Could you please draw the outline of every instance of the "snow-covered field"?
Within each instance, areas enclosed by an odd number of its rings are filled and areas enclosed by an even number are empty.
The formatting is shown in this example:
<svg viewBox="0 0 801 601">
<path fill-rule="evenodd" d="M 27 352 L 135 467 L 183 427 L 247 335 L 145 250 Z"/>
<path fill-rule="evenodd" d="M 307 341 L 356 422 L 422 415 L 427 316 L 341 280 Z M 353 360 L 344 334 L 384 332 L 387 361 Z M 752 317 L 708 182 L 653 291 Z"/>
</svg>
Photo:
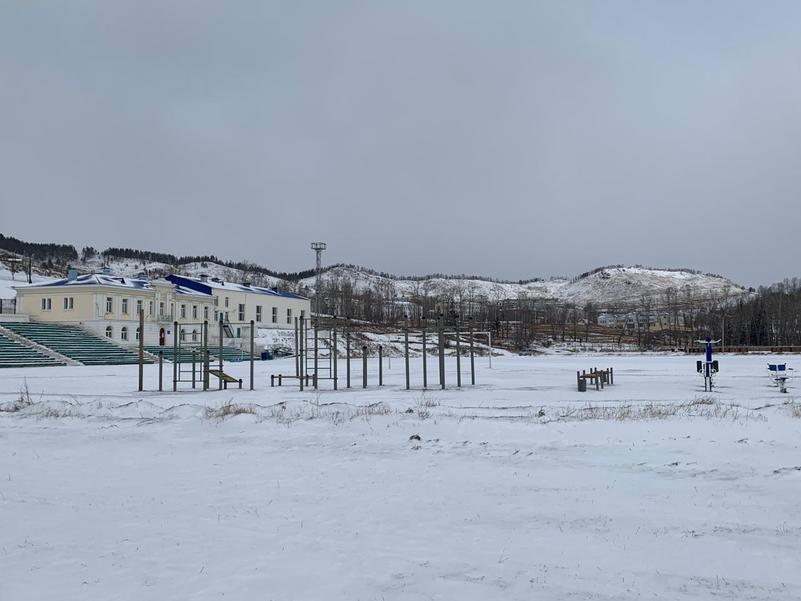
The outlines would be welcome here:
<svg viewBox="0 0 801 601">
<path fill-rule="evenodd" d="M 402 359 L 385 366 L 385 387 L 378 389 L 372 361 L 369 388 L 335 392 L 269 388 L 269 373 L 290 372 L 291 360 L 256 363 L 256 391 L 136 393 L 136 367 L 67 367 L 0 371 L 0 599 L 250 600 L 511 599 L 800 599 L 801 591 L 801 420 L 795 385 L 782 396 L 764 374 L 767 357 L 722 356 L 718 391 L 707 395 L 694 371 L 695 356 L 587 356 L 495 357 L 490 371 L 485 356 L 477 360 L 478 387 L 421 392 L 419 359 L 414 359 L 414 391 L 403 390 Z M 575 369 L 614 366 L 616 383 L 602 391 L 575 392 Z M 156 366 L 146 367 L 146 386 L 156 388 Z M 226 369 L 246 378 L 247 364 L 232 364 Z M 455 360 L 448 359 L 448 381 L 453 383 Z M 360 383 L 360 362 L 354 362 L 354 384 Z M 18 400 L 26 385 L 31 399 Z"/>
</svg>

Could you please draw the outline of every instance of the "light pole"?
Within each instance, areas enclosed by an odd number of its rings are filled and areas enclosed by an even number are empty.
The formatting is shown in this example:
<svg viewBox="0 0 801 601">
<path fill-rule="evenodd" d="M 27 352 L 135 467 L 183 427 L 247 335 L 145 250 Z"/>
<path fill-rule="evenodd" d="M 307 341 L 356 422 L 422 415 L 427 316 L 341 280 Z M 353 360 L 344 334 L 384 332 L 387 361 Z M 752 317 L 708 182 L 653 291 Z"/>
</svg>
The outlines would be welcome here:
<svg viewBox="0 0 801 601">
<path fill-rule="evenodd" d="M 315 296 L 315 312 L 317 315 L 318 320 L 320 315 L 321 287 L 321 265 L 322 253 L 327 247 L 326 243 L 322 242 L 311 242 L 311 249 L 316 252 L 316 273 Z"/>
</svg>

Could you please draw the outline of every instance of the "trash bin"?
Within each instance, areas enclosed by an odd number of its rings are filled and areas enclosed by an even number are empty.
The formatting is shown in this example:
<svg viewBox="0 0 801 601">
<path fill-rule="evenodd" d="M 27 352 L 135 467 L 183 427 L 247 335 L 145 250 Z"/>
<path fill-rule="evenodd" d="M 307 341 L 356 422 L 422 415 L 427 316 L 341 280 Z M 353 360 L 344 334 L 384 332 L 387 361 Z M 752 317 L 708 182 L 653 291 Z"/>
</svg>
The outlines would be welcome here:
<svg viewBox="0 0 801 601">
<path fill-rule="evenodd" d="M 578 381 L 578 391 L 581 392 L 586 392 L 587 390 L 587 382 L 585 378 L 580 378 Z"/>
</svg>

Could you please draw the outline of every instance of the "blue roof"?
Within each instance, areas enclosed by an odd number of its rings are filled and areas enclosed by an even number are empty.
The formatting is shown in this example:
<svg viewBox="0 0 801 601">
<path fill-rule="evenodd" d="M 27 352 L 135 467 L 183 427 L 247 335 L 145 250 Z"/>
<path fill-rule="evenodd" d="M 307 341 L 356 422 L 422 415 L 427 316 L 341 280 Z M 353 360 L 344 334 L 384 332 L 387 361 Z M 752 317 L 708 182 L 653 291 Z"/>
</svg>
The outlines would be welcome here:
<svg viewBox="0 0 801 601">
<path fill-rule="evenodd" d="M 211 294 L 213 290 L 227 290 L 231 291 L 258 294 L 275 297 L 303 300 L 308 300 L 306 297 L 290 292 L 232 282 L 227 282 L 217 279 L 204 281 L 198 278 L 173 274 L 166 277 L 167 280 L 177 285 L 208 294 Z"/>
</svg>

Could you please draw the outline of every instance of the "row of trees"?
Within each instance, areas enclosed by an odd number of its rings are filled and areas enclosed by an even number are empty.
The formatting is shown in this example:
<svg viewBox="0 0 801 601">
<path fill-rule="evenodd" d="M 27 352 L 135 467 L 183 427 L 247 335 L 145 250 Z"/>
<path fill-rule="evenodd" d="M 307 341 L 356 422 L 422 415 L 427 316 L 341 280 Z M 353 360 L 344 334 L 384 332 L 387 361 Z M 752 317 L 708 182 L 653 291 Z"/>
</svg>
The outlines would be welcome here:
<svg viewBox="0 0 801 601">
<path fill-rule="evenodd" d="M 796 346 L 801 345 L 801 280 L 792 277 L 772 286 L 761 288 L 754 295 L 715 307 L 706 308 L 698 314 L 697 319 L 702 328 L 714 333 L 718 337 L 723 336 L 726 346 Z"/>
<path fill-rule="evenodd" d="M 592 303 L 576 304 L 529 298 L 524 295 L 509 299 L 499 285 L 483 288 L 462 282 L 444 285 L 422 280 L 400 292 L 393 280 L 380 280 L 369 285 L 356 285 L 349 277 L 326 277 L 321 291 L 323 312 L 393 326 L 409 324 L 414 327 L 440 319 L 446 324 L 492 331 L 512 348 L 523 349 L 531 345 L 553 342 L 597 342 L 631 346 L 640 349 L 671 348 L 688 348 L 707 335 L 717 338 L 723 336 L 726 346 L 777 346 L 801 345 L 801 280 L 796 278 L 749 293 L 724 288 L 713 293 L 700 294 L 691 288 L 678 289 L 670 288 L 658 295 L 642 296 L 638 302 L 601 307 Z M 285 282 L 286 286 L 302 294 L 314 295 L 306 286 Z"/>
<path fill-rule="evenodd" d="M 30 257 L 37 260 L 51 260 L 61 264 L 78 259 L 78 253 L 76 249 L 73 245 L 50 243 L 39 243 L 22 241 L 16 238 L 0 234 L 0 248 L 15 254 Z"/>
<path fill-rule="evenodd" d="M 282 272 L 269 269 L 251 262 L 222 260 L 213 255 L 199 255 L 177 256 L 172 254 L 141 250 L 129 248 L 109 247 L 101 253 L 104 260 L 121 259 L 129 259 L 144 263 L 162 263 L 177 269 L 181 266 L 191 263 L 213 263 L 248 274 L 252 274 L 254 278 L 258 276 L 267 276 L 284 280 L 295 281 L 313 276 L 316 271 L 312 269 L 295 272 Z"/>
</svg>

